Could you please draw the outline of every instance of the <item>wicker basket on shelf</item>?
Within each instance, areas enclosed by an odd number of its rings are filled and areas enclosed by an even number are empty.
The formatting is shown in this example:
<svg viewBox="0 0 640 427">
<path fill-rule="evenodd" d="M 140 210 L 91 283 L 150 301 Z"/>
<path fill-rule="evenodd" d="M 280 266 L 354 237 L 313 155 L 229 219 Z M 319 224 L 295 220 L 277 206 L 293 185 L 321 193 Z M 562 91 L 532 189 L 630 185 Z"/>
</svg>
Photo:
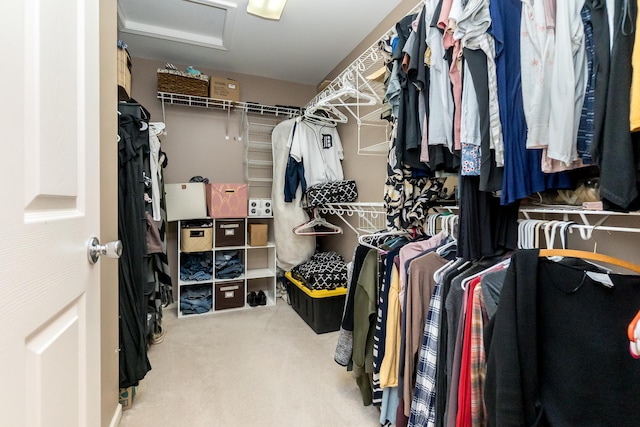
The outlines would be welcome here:
<svg viewBox="0 0 640 427">
<path fill-rule="evenodd" d="M 203 74 L 195 75 L 176 70 L 164 69 L 157 69 L 158 88 L 158 92 L 174 93 L 202 97 L 208 97 L 209 93 L 209 76 Z"/>
</svg>

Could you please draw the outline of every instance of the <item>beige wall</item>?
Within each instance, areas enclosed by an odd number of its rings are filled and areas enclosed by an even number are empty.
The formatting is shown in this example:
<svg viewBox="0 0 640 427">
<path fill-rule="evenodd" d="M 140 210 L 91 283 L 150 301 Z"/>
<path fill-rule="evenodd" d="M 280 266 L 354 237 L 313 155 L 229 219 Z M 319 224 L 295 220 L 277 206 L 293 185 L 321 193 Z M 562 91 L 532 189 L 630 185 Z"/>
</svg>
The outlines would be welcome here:
<svg viewBox="0 0 640 427">
<path fill-rule="evenodd" d="M 103 243 L 118 239 L 117 214 L 117 184 L 118 180 L 117 169 L 117 127 L 116 40 L 116 0 L 100 0 L 100 72 L 100 179 L 100 238 Z M 119 339 L 118 316 L 118 261 L 103 256 L 99 262 L 101 278 L 100 282 L 101 320 L 101 426 L 109 426 L 118 407 L 119 373 L 119 359 L 118 355 Z"/>
</svg>

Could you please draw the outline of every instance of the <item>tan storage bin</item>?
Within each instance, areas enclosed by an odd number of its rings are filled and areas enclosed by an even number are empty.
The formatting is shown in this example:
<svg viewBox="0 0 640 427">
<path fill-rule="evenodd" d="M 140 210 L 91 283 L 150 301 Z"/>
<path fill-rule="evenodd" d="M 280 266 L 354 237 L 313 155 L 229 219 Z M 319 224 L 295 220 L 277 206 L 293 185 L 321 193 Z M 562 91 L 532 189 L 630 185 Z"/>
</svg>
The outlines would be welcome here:
<svg viewBox="0 0 640 427">
<path fill-rule="evenodd" d="M 266 246 L 268 243 L 268 224 L 249 224 L 248 229 L 248 246 Z"/>
<path fill-rule="evenodd" d="M 212 227 L 183 227 L 181 230 L 181 240 L 180 242 L 181 252 L 189 252 L 187 253 L 208 251 L 212 250 L 213 244 L 213 231 Z"/>
</svg>

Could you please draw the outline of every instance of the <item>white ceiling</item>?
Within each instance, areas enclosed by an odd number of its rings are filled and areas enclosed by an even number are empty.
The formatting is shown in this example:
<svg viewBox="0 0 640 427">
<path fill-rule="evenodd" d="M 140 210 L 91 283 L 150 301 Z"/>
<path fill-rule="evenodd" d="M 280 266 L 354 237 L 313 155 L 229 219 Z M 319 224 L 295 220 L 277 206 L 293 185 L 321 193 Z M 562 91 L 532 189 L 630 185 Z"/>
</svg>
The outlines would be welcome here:
<svg viewBox="0 0 640 427">
<path fill-rule="evenodd" d="M 318 84 L 399 4 L 402 0 L 288 0 L 280 21 L 269 21 L 246 13 L 247 0 L 118 0 L 119 38 L 126 43 L 131 56 L 225 71 L 253 75 L 306 84 Z"/>
</svg>

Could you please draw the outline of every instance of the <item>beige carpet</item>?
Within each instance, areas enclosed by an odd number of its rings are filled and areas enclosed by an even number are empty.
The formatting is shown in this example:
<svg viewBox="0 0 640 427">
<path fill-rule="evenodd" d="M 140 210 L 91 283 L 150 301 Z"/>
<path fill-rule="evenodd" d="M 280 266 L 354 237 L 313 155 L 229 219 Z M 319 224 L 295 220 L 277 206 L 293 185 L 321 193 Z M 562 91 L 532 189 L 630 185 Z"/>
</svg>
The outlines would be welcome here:
<svg viewBox="0 0 640 427">
<path fill-rule="evenodd" d="M 150 348 L 149 355 L 152 369 L 140 383 L 133 406 L 122 413 L 121 427 L 276 426 L 379 426 L 377 407 L 364 407 L 353 375 L 333 360 L 338 333 L 316 334 L 285 301 L 279 299 L 275 307 L 258 307 L 244 311 L 177 319 L 175 306 L 166 307 L 164 325 L 166 335 L 163 342 Z"/>
</svg>

